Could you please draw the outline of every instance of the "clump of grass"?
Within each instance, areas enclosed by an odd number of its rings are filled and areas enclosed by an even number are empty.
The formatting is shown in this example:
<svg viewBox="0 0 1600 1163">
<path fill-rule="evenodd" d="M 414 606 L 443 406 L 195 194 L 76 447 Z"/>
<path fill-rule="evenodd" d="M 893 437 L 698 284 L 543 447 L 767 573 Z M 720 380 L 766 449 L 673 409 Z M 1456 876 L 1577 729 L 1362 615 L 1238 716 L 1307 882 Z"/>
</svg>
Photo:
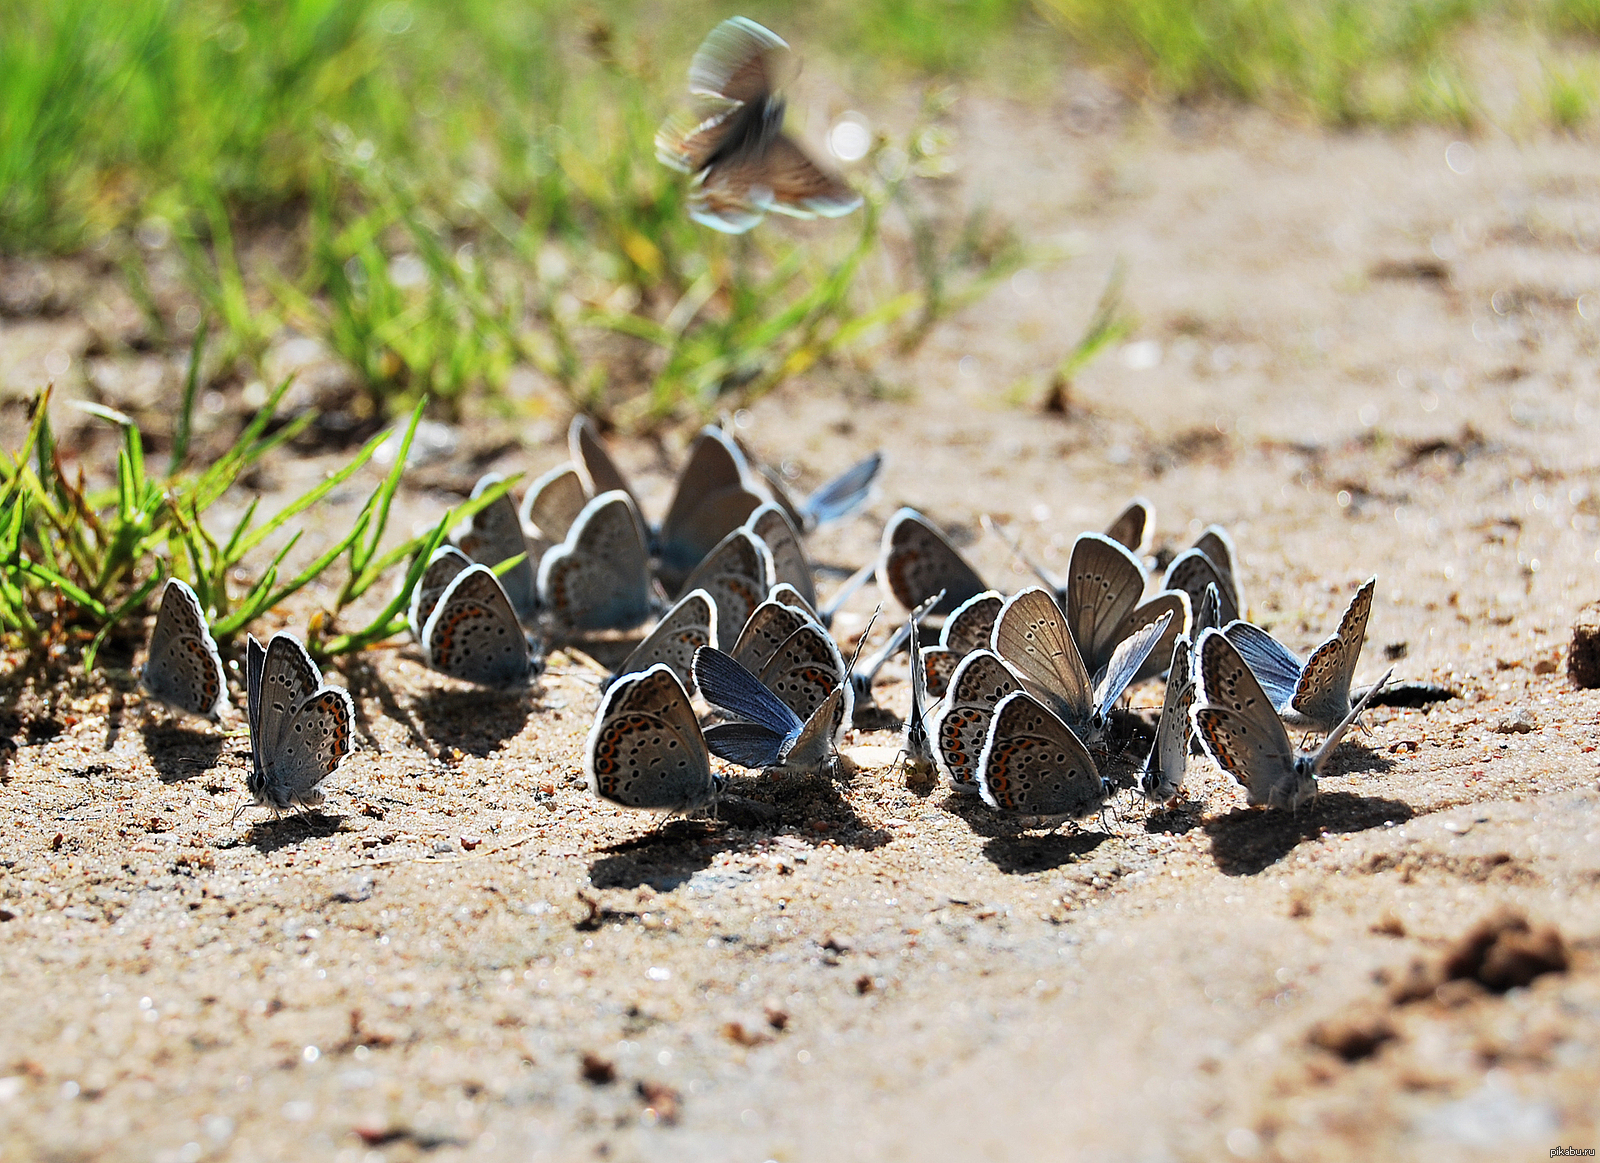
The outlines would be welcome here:
<svg viewBox="0 0 1600 1163">
<path fill-rule="evenodd" d="M 145 461 L 143 434 L 131 418 L 96 404 L 78 406 L 122 430 L 114 488 L 89 489 L 81 466 L 74 477 L 66 469 L 48 416 L 49 390 L 35 398 L 29 429 L 19 451 L 0 455 L 0 628 L 9 645 L 40 656 L 81 647 L 87 669 L 110 631 L 140 611 L 165 576 L 188 579 L 208 612 L 214 636 L 225 645 L 265 611 L 300 591 L 345 557 L 348 571 L 331 610 L 317 620 L 311 645 L 322 657 L 364 648 L 404 627 L 403 613 L 429 553 L 442 542 L 451 523 L 491 502 L 513 481 L 453 509 L 431 530 L 380 552 L 392 502 L 425 401 L 413 408 L 394 466 L 369 497 L 347 532 L 294 576 L 281 577 L 282 565 L 304 530 L 287 535 L 257 579 L 242 595 L 230 595 L 228 581 L 249 555 L 358 473 L 389 434 L 375 436 L 343 466 L 257 524 L 257 501 L 227 533 L 210 529 L 205 515 L 248 468 L 298 434 L 315 418 L 307 413 L 267 433 L 289 381 L 280 385 L 227 451 L 200 472 L 185 469 L 204 330 L 196 340 L 169 465 L 158 476 Z M 335 634 L 340 613 L 400 563 L 412 559 L 395 597 L 366 626 Z"/>
</svg>

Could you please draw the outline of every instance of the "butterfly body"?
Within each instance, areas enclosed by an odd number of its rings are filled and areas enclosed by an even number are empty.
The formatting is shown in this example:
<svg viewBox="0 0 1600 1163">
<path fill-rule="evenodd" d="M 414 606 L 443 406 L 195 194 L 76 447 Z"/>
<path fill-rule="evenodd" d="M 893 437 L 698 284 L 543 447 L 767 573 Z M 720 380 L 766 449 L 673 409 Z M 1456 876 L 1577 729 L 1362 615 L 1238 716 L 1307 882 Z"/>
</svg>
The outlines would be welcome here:
<svg viewBox="0 0 1600 1163">
<path fill-rule="evenodd" d="M 1271 700 L 1233 642 L 1223 632 L 1212 629 L 1203 635 L 1198 645 L 1200 702 L 1191 713 L 1195 729 L 1205 749 L 1225 771 L 1246 790 L 1248 804 L 1294 811 L 1317 795 L 1317 779 L 1331 754 L 1375 694 L 1387 683 L 1388 673 L 1343 717 L 1314 752 L 1299 752 L 1292 743 Z"/>
<path fill-rule="evenodd" d="M 252 635 L 247 642 L 247 715 L 250 731 L 252 766 L 246 782 L 255 803 L 282 811 L 294 807 L 312 807 L 323 802 L 322 786 L 354 748 L 354 705 L 347 691 L 324 684 L 320 672 L 293 634 L 275 634 L 264 649 Z"/>
</svg>

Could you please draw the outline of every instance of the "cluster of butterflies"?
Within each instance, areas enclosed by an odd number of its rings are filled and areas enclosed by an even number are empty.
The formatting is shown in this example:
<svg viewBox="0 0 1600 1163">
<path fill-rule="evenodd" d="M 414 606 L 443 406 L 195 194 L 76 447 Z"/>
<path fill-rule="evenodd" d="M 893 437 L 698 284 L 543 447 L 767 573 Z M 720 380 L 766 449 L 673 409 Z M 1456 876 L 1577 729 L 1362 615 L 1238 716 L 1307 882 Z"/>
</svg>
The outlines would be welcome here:
<svg viewBox="0 0 1600 1163">
<path fill-rule="evenodd" d="M 634 629 L 666 610 L 657 627 L 616 673 L 640 669 L 691 616 L 709 611 L 725 642 L 736 637 L 775 581 L 787 581 L 808 603 L 815 603 L 813 574 L 801 543 L 803 533 L 846 515 L 866 499 L 882 460 L 873 454 L 800 502 L 791 497 L 778 471 L 752 462 L 726 430 L 708 426 L 695 438 L 664 517 L 658 525 L 647 524 L 634 490 L 607 451 L 590 419 L 579 416 L 568 431 L 571 459 L 533 482 L 519 507 L 507 491 L 476 512 L 429 561 L 413 593 L 407 621 L 429 665 L 443 673 L 487 686 L 508 687 L 524 684 L 541 672 L 545 645 Z M 492 473 L 476 483 L 475 500 L 503 479 Z M 713 599 L 708 607 L 698 603 L 699 592 Z"/>
<path fill-rule="evenodd" d="M 1104 534 L 1085 533 L 1075 541 L 1065 578 L 1055 578 L 1012 546 L 1045 582 L 1007 597 L 989 587 L 937 526 L 912 508 L 898 510 L 884 530 L 878 561 L 842 587 L 844 595 L 871 575 L 910 615 L 873 659 L 846 664 L 821 612 L 792 583 L 776 581 L 732 640 L 711 593 L 689 593 L 649 637 L 653 650 L 614 676 L 587 741 L 586 772 L 592 793 L 627 807 L 677 812 L 704 808 L 722 793 L 725 779 L 711 768 L 711 755 L 750 769 L 816 774 L 836 770 L 839 740 L 858 709 L 870 704 L 873 678 L 889 658 L 908 648 L 913 700 L 903 728 L 908 780 L 942 774 L 954 791 L 978 795 L 996 810 L 1029 817 L 1078 818 L 1100 810 L 1118 784 L 1102 773 L 1129 745 L 1116 708 L 1131 684 L 1165 675 L 1165 696 L 1150 752 L 1130 782 L 1147 800 L 1171 807 L 1180 795 L 1194 738 L 1245 790 L 1250 804 L 1294 810 L 1311 798 L 1328 757 L 1390 675 L 1352 700 L 1352 683 L 1376 584 L 1371 579 L 1355 594 L 1336 632 L 1304 660 L 1239 615 L 1245 609 L 1229 535 L 1215 525 L 1170 563 L 1153 595 L 1144 562 L 1154 524 L 1149 504 L 1136 500 Z M 1284 721 L 1327 732 L 1320 747 L 1303 753 L 1290 741 Z M 922 621 L 943 615 L 937 643 L 922 646 Z M 696 689 L 709 710 L 704 728 L 691 700 Z"/>
<path fill-rule="evenodd" d="M 518 506 L 507 491 L 479 510 L 429 560 L 412 594 L 407 620 L 428 664 L 444 674 L 490 687 L 524 687 L 542 671 L 546 643 L 635 628 L 660 613 L 656 625 L 616 671 L 617 676 L 645 670 L 661 657 L 676 656 L 683 641 L 733 641 L 779 579 L 808 607 L 815 602 L 813 573 L 801 543 L 802 533 L 844 516 L 866 500 L 882 459 L 874 454 L 800 501 L 791 496 L 779 471 L 750 460 L 726 431 L 710 426 L 696 437 L 663 522 L 647 526 L 634 492 L 587 419 L 580 416 L 568 431 L 573 460 L 540 477 Z M 280 810 L 320 803 L 321 785 L 351 750 L 355 715 L 348 693 L 325 684 L 301 642 L 282 632 L 265 646 L 248 639 L 246 689 L 252 748 L 251 792 L 257 803 Z M 139 681 L 146 693 L 176 709 L 217 721 L 229 703 L 224 668 L 200 602 L 188 584 L 172 578 L 164 591 Z M 474 499 L 502 481 L 492 474 L 477 482 Z"/>
<path fill-rule="evenodd" d="M 311 807 L 323 802 L 322 786 L 353 749 L 355 722 L 354 703 L 346 690 L 326 684 L 303 644 L 291 633 L 275 633 L 265 647 L 252 635 L 248 636 L 246 658 L 246 709 L 252 758 L 246 785 L 255 803 L 281 811 L 296 807 Z M 167 580 L 139 682 L 144 692 L 175 709 L 218 721 L 229 704 L 224 666 L 195 591 L 180 579 Z"/>
</svg>

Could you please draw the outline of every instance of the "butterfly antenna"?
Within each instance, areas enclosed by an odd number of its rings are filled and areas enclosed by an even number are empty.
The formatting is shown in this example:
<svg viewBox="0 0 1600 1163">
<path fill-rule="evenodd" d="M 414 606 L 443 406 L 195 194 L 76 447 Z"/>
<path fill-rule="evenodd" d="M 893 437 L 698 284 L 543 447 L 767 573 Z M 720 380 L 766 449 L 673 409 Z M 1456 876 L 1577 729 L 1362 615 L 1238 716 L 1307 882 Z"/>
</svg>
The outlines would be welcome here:
<svg viewBox="0 0 1600 1163">
<path fill-rule="evenodd" d="M 869 580 L 874 576 L 876 569 L 876 562 L 870 562 L 853 573 L 828 600 L 817 609 L 818 617 L 824 627 L 831 630 L 831 623 L 838 610 Z"/>
<path fill-rule="evenodd" d="M 1000 538 L 1012 551 L 1050 590 L 1058 592 L 1063 588 L 1058 580 L 1039 563 L 1023 550 L 1018 540 L 1014 538 L 1004 526 L 987 513 L 980 518 L 983 527 Z"/>
<path fill-rule="evenodd" d="M 859 660 L 862 651 L 875 623 L 882 612 L 881 602 L 876 608 L 866 627 L 862 632 L 847 667 L 847 673 L 853 674 L 856 670 L 856 665 Z"/>
</svg>

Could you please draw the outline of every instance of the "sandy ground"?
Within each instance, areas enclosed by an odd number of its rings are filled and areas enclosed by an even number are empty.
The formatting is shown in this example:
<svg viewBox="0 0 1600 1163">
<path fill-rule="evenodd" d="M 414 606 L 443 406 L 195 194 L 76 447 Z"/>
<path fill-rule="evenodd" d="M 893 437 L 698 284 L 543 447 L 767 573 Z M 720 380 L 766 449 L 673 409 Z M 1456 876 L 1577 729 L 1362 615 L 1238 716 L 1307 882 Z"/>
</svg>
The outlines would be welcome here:
<svg viewBox="0 0 1600 1163">
<path fill-rule="evenodd" d="M 1600 1144 L 1600 693 L 1575 689 L 1564 673 L 1568 626 L 1596 587 L 1600 162 L 1587 142 L 1308 134 L 1253 115 L 1133 115 L 1075 88 L 1042 109 L 973 100 L 959 107 L 965 182 L 974 196 L 1076 259 L 1020 276 L 874 379 L 822 374 L 757 405 L 742 434 L 812 483 L 879 445 L 889 453 L 881 494 L 865 513 L 813 538 L 816 559 L 848 570 L 870 556 L 886 515 L 912 502 L 967 538 L 974 562 L 1005 589 L 1027 581 L 977 517 L 999 514 L 1051 565 L 1137 492 L 1156 502 L 1159 542 L 1180 548 L 1211 520 L 1233 530 L 1253 616 L 1302 651 L 1330 630 L 1356 584 L 1380 579 L 1361 676 L 1395 661 L 1398 677 L 1449 684 L 1461 697 L 1425 710 L 1379 709 L 1336 758 L 1319 800 L 1296 815 L 1253 813 L 1206 759 L 1194 760 L 1184 803 L 1160 814 L 1132 802 L 1083 830 L 1025 831 L 941 791 L 914 796 L 892 774 L 893 734 L 861 732 L 858 774 L 839 784 L 740 779 L 719 820 L 655 823 L 589 799 L 579 769 L 597 688 L 585 668 L 559 654 L 540 689 L 490 698 L 431 675 L 407 647 L 373 651 L 337 671 L 356 696 L 364 741 L 319 815 L 231 822 L 248 760 L 241 720 L 214 731 L 142 707 L 123 666 L 66 691 L 10 687 L 0 762 L 0 1159 L 669 1159 L 1505 1160 Z M 1431 989 L 1472 926 L 1504 905 L 1559 931 L 1569 968 L 1500 994 L 1463 980 Z M 1141 329 L 1079 379 L 1066 417 L 1014 402 L 1069 348 L 1118 255 Z M 11 383 L 87 341 L 77 320 L 0 318 Z M 563 457 L 550 421 L 495 467 L 537 473 Z M 618 448 L 661 506 L 669 482 L 658 449 Z M 287 486 L 332 462 L 314 459 L 267 466 L 264 486 Z M 404 520 L 427 521 L 450 496 L 409 489 Z M 879 702 L 904 710 L 902 670 L 880 680 Z M 857 632 L 876 597 L 851 604 Z"/>
</svg>

